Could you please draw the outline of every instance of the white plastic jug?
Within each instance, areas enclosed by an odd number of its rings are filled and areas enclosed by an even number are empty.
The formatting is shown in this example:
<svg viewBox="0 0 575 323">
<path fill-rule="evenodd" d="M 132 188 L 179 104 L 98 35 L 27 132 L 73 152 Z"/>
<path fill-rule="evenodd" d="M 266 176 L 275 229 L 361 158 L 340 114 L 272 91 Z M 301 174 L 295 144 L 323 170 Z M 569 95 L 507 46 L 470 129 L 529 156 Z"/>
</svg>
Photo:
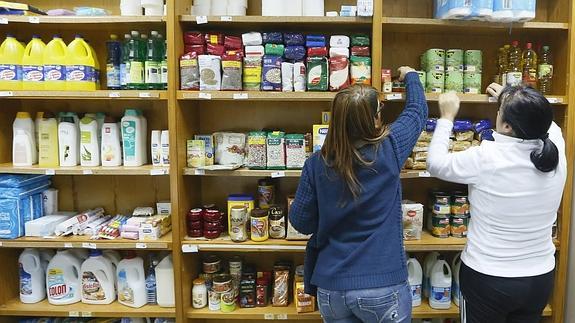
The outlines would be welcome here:
<svg viewBox="0 0 575 323">
<path fill-rule="evenodd" d="M 114 268 L 115 270 L 122 259 L 121 255 L 117 251 L 113 250 L 104 250 L 103 252 L 103 256 L 109 260 L 111 261 L 114 266 Z"/>
<path fill-rule="evenodd" d="M 121 138 L 121 133 L 120 126 L 111 117 L 107 117 L 102 127 L 101 157 L 102 161 L 102 166 L 107 167 L 114 167 L 122 165 L 122 150 L 120 142 Z"/>
<path fill-rule="evenodd" d="M 123 154 L 124 166 L 135 167 L 145 165 L 147 158 L 147 147 L 141 144 L 146 142 L 146 138 L 145 125 L 142 118 L 137 110 L 131 109 L 127 109 L 124 116 L 121 121 L 122 126 L 121 126 L 123 149 Z"/>
<path fill-rule="evenodd" d="M 408 275 L 408 279 L 411 291 L 412 299 L 412 306 L 417 307 L 421 305 L 422 299 L 422 292 L 423 272 L 422 268 L 419 262 L 414 258 L 410 258 L 407 262 Z"/>
<path fill-rule="evenodd" d="M 81 287 L 79 274 L 81 267 L 81 261 L 69 251 L 65 250 L 61 250 L 53 257 L 48 266 L 46 276 L 46 287 L 48 294 L 49 303 L 53 305 L 67 305 L 79 302 L 81 301 Z"/>
<path fill-rule="evenodd" d="M 137 257 L 135 253 L 131 252 L 125 256 L 125 257 L 118 265 L 116 272 L 117 273 L 118 301 L 122 304 L 131 307 L 138 308 L 147 304 L 146 284 L 143 258 Z"/>
<path fill-rule="evenodd" d="M 21 254 L 19 258 L 19 268 L 20 290 L 20 299 L 22 303 L 29 304 L 37 303 L 46 298 L 46 278 L 43 266 L 40 252 L 36 249 L 26 248 Z"/>
<path fill-rule="evenodd" d="M 175 307 L 175 295 L 174 276 L 172 256 L 168 255 L 156 266 L 155 270 L 156 274 L 157 290 L 157 302 L 159 306 L 164 307 Z"/>
<path fill-rule="evenodd" d="M 31 115 L 27 112 L 18 112 L 15 119 L 13 123 L 13 133 L 16 134 L 17 130 L 23 130 L 29 137 L 29 141 L 32 148 L 32 153 L 31 157 L 32 161 L 32 164 L 36 164 L 38 161 L 38 156 L 36 147 L 35 124 L 31 117 Z"/>
<path fill-rule="evenodd" d="M 33 152 L 34 148 L 29 136 L 25 130 L 19 129 L 15 129 L 13 139 L 12 160 L 14 167 L 29 167 L 33 165 Z"/>
<path fill-rule="evenodd" d="M 45 276 L 48 265 L 52 258 L 54 257 L 55 253 L 53 250 L 49 249 L 44 249 L 40 250 L 40 256 L 44 273 L 44 277 Z"/>
<path fill-rule="evenodd" d="M 436 262 L 431 271 L 431 294 L 429 300 L 430 306 L 434 309 L 449 309 L 451 306 L 451 301 L 452 271 L 447 262 L 440 257 Z"/>
<path fill-rule="evenodd" d="M 115 274 L 112 262 L 103 256 L 102 251 L 98 250 L 90 250 L 90 256 L 82 265 L 81 269 L 82 291 L 82 302 L 88 304 L 110 304 L 116 299 L 115 284 L 114 280 Z"/>
<path fill-rule="evenodd" d="M 81 142 L 80 149 L 81 161 L 80 159 L 81 166 L 89 167 L 93 167 L 100 166 L 100 147 L 98 137 L 98 124 L 96 119 L 89 116 L 86 116 L 80 120 L 80 134 Z"/>
<path fill-rule="evenodd" d="M 462 262 L 461 259 L 461 253 L 458 253 L 454 259 L 453 258 L 452 267 L 453 276 L 452 289 L 452 294 L 453 300 L 456 306 L 460 306 L 461 297 L 460 282 L 459 275 Z"/>
<path fill-rule="evenodd" d="M 61 119 L 58 128 L 59 157 L 60 166 L 65 167 L 77 166 L 79 163 L 78 157 L 79 151 L 79 137 L 78 128 L 75 123 L 73 115 L 67 113 Z"/>
<path fill-rule="evenodd" d="M 437 258 L 441 255 L 437 252 L 432 252 L 427 255 L 424 261 L 424 284 L 423 282 L 424 288 L 424 293 L 425 297 L 430 297 L 431 286 L 430 282 L 431 276 L 431 271 L 437 260 Z"/>
</svg>

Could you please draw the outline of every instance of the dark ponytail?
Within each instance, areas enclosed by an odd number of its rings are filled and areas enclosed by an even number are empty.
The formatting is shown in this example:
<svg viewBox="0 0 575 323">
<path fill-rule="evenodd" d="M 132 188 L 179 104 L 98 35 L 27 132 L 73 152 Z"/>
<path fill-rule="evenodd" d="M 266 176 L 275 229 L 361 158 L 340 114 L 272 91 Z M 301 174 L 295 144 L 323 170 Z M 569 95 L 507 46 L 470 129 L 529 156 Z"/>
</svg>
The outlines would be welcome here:
<svg viewBox="0 0 575 323">
<path fill-rule="evenodd" d="M 502 117 L 502 121 L 508 123 L 513 130 L 515 137 L 527 140 L 543 140 L 543 145 L 542 149 L 533 151 L 530 158 L 537 169 L 542 172 L 549 172 L 553 171 L 557 168 L 559 161 L 559 153 L 557 147 L 549 138 L 548 131 L 553 121 L 553 110 L 549 102 L 542 94 L 530 87 L 524 86 L 518 86 L 514 87 L 506 87 L 499 97 L 500 103 L 500 112 Z"/>
</svg>

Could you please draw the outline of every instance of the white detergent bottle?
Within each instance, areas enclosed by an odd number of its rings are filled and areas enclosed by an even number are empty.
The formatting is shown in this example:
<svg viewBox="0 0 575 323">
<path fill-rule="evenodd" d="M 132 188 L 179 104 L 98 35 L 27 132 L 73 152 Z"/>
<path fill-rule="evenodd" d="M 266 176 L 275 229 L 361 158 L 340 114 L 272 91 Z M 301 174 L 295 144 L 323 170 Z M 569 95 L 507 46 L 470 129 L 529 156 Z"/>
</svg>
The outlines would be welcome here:
<svg viewBox="0 0 575 323">
<path fill-rule="evenodd" d="M 13 140 L 12 159 L 14 167 L 29 167 L 33 165 L 33 152 L 34 148 L 29 135 L 26 131 L 21 129 L 17 129 L 14 133 Z"/>
<path fill-rule="evenodd" d="M 60 119 L 60 123 L 58 126 L 58 147 L 60 163 L 60 166 L 67 167 L 78 166 L 78 140 L 79 136 L 78 132 L 78 128 L 74 122 L 74 116 L 69 113 L 64 113 Z"/>
<path fill-rule="evenodd" d="M 40 252 L 36 249 L 26 248 L 21 254 L 19 258 L 19 269 L 20 291 L 20 299 L 22 303 L 29 304 L 37 303 L 45 299 L 46 295 L 46 278 L 44 269 L 42 263 Z"/>
<path fill-rule="evenodd" d="M 461 259 L 461 253 L 458 253 L 453 260 L 452 265 L 453 280 L 452 285 L 452 293 L 454 304 L 459 307 L 460 305 L 461 297 L 460 282 L 459 275 L 462 262 Z"/>
<path fill-rule="evenodd" d="M 72 255 L 73 255 L 80 260 L 81 264 L 82 263 L 89 257 L 89 251 L 86 249 L 71 249 L 70 251 Z"/>
<path fill-rule="evenodd" d="M 155 271 L 156 275 L 157 293 L 157 302 L 159 306 L 164 307 L 175 307 L 175 295 L 174 276 L 172 256 L 168 255 L 156 266 Z"/>
<path fill-rule="evenodd" d="M 122 259 L 120 253 L 114 250 L 104 250 L 103 252 L 103 256 L 109 260 L 111 261 L 114 266 L 114 268 L 115 270 Z"/>
<path fill-rule="evenodd" d="M 169 150 L 170 152 L 169 145 L 169 130 L 165 130 L 161 132 L 161 150 L 162 162 L 162 166 L 168 166 L 170 165 L 170 161 Z"/>
<path fill-rule="evenodd" d="M 423 283 L 424 287 L 423 289 L 425 297 L 429 298 L 430 296 L 431 286 L 430 282 L 431 276 L 431 270 L 432 270 L 435 263 L 440 255 L 438 252 L 432 252 L 427 255 L 424 261 L 424 281 Z"/>
<path fill-rule="evenodd" d="M 155 166 L 161 166 L 162 164 L 162 159 L 161 138 L 161 131 L 159 130 L 152 130 L 151 135 L 151 153 L 152 165 Z"/>
<path fill-rule="evenodd" d="M 65 250 L 60 250 L 51 260 L 48 266 L 46 274 L 46 286 L 49 303 L 53 305 L 67 305 L 76 303 L 81 301 L 81 291 L 80 276 L 79 276 L 81 265 L 79 258 L 69 251 Z"/>
<path fill-rule="evenodd" d="M 36 147 L 35 124 L 31 117 L 30 113 L 26 112 L 18 112 L 15 119 L 13 123 L 13 133 L 16 133 L 17 128 L 25 131 L 28 136 L 29 134 L 31 144 L 33 149 L 32 150 L 32 164 L 36 164 L 38 160 Z"/>
<path fill-rule="evenodd" d="M 410 258 L 407 262 L 408 275 L 408 279 L 411 291 L 412 299 L 412 307 L 417 307 L 421 305 L 422 299 L 422 292 L 423 272 L 422 268 L 420 264 L 416 258 Z"/>
<path fill-rule="evenodd" d="M 121 122 L 122 126 L 121 126 L 123 149 L 123 154 L 124 166 L 132 167 L 136 167 L 144 165 L 144 155 L 146 155 L 145 147 L 142 146 L 142 136 L 145 136 L 143 124 L 137 110 L 131 109 L 127 109 Z"/>
<path fill-rule="evenodd" d="M 80 120 L 80 132 L 81 144 L 80 149 L 81 161 L 81 166 L 88 167 L 95 167 L 100 166 L 100 148 L 98 138 L 98 127 L 97 120 L 89 116 L 86 116 Z"/>
<path fill-rule="evenodd" d="M 105 113 L 99 112 L 96 114 L 95 120 L 96 119 L 98 126 L 98 142 L 101 143 L 102 141 L 102 127 L 105 121 L 106 117 Z"/>
<path fill-rule="evenodd" d="M 82 293 L 82 302 L 88 304 L 101 304 L 99 305 L 111 304 L 116 298 L 114 283 L 115 274 L 112 262 L 103 256 L 102 251 L 98 250 L 90 250 L 90 257 L 82 264 L 81 269 Z"/>
<path fill-rule="evenodd" d="M 431 294 L 429 300 L 430 306 L 434 309 L 449 309 L 451 306 L 451 297 L 452 275 L 451 269 L 448 263 L 440 256 L 431 270 Z"/>
<path fill-rule="evenodd" d="M 34 127 L 35 133 L 35 139 L 36 149 L 38 152 L 39 146 L 39 126 L 40 122 L 44 117 L 44 112 L 39 112 L 41 111 L 37 112 L 34 120 L 35 128 Z"/>
<path fill-rule="evenodd" d="M 146 284 L 144 267 L 144 263 L 142 258 L 136 256 L 136 253 L 132 251 L 127 253 L 124 258 L 119 264 L 116 271 L 117 275 L 118 301 L 122 304 L 130 307 L 139 308 L 147 304 Z"/>
<path fill-rule="evenodd" d="M 54 257 L 55 253 L 53 250 L 49 249 L 41 249 L 40 252 L 40 256 L 44 273 L 44 277 L 45 276 L 48 265 L 52 258 Z"/>
<path fill-rule="evenodd" d="M 101 152 L 102 166 L 107 167 L 116 167 L 122 165 L 122 150 L 120 142 L 121 140 L 121 133 L 120 126 L 115 121 L 112 117 L 106 117 L 105 121 L 102 126 L 102 133 Z"/>
</svg>

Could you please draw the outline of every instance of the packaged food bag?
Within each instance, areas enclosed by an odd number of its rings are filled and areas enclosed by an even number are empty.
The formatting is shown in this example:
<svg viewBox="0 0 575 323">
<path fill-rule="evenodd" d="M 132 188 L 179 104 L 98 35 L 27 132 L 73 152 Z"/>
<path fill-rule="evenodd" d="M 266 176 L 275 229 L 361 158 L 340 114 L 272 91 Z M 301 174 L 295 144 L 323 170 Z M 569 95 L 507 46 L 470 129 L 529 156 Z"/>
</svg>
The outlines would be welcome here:
<svg viewBox="0 0 575 323">
<path fill-rule="evenodd" d="M 222 56 L 222 66 L 223 72 L 221 89 L 225 91 L 225 90 L 234 91 L 238 91 L 242 90 L 242 59 L 241 54 L 237 53 L 232 55 L 226 55 Z"/>
<path fill-rule="evenodd" d="M 281 67 L 282 59 L 280 56 L 265 55 L 263 58 L 262 81 L 262 91 L 281 91 L 282 89 Z"/>
<path fill-rule="evenodd" d="M 292 92 L 294 88 L 294 64 L 286 62 L 283 62 L 281 66 L 282 84 L 282 91 L 285 92 Z"/>
<path fill-rule="evenodd" d="M 244 58 L 243 75 L 243 89 L 247 91 L 259 91 L 261 87 L 262 77 L 262 58 L 255 56 L 249 56 Z"/>
<path fill-rule="evenodd" d="M 347 88 L 350 84 L 349 79 L 349 62 L 348 58 L 341 56 L 336 57 L 329 58 L 329 67 L 330 71 L 329 80 L 329 85 L 330 91 L 336 92 L 343 89 Z"/>
<path fill-rule="evenodd" d="M 327 91 L 329 87 L 328 86 L 329 71 L 328 70 L 328 59 L 325 57 L 309 57 L 307 61 L 307 87 L 308 91 Z"/>
<path fill-rule="evenodd" d="M 356 84 L 371 85 L 371 57 L 364 57 L 352 56 L 350 60 L 351 60 L 351 84 L 354 85 Z"/>
<path fill-rule="evenodd" d="M 200 74 L 200 90 L 204 91 L 209 90 L 218 91 L 221 87 L 221 60 L 219 56 L 211 55 L 200 55 L 198 59 Z"/>
<path fill-rule="evenodd" d="M 196 53 L 189 53 L 181 56 L 180 59 L 180 74 L 181 90 L 200 90 L 200 75 L 197 56 Z"/>
<path fill-rule="evenodd" d="M 243 165 L 245 157 L 246 135 L 242 133 L 229 133 L 224 132 L 220 133 L 215 133 L 214 136 L 216 148 L 215 155 L 215 163 L 219 165 Z"/>
</svg>

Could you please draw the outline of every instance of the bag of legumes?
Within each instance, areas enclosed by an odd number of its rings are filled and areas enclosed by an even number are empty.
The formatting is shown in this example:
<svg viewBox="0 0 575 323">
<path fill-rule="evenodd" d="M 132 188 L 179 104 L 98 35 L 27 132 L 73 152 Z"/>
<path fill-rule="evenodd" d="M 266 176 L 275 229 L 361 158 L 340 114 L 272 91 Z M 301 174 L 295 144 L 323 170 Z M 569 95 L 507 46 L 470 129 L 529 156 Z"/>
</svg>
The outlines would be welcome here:
<svg viewBox="0 0 575 323">
<path fill-rule="evenodd" d="M 215 163 L 219 165 L 244 165 L 245 159 L 246 139 L 246 135 L 242 133 L 219 132 L 214 134 L 214 138 L 216 147 L 215 154 Z"/>
</svg>

